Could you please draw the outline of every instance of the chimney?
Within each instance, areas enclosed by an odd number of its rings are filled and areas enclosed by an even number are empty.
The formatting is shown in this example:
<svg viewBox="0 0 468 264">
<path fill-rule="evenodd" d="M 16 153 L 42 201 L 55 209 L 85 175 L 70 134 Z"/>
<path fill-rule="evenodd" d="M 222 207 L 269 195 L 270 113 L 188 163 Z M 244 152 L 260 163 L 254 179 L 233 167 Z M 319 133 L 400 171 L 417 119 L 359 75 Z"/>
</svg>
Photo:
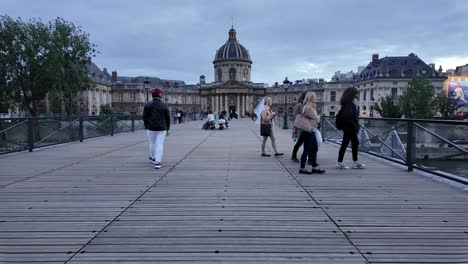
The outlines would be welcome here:
<svg viewBox="0 0 468 264">
<path fill-rule="evenodd" d="M 103 72 L 107 74 L 107 68 L 103 68 Z"/>
<path fill-rule="evenodd" d="M 379 54 L 372 54 L 372 62 L 373 64 L 377 64 L 379 59 Z"/>
<path fill-rule="evenodd" d="M 401 77 L 404 77 L 405 75 L 405 65 L 402 65 L 401 68 Z"/>
<path fill-rule="evenodd" d="M 205 84 L 205 77 L 206 76 L 202 75 L 200 77 L 200 84 Z"/>
<path fill-rule="evenodd" d="M 320 84 L 324 83 L 326 81 L 322 78 L 320 78 L 319 81 Z"/>
<path fill-rule="evenodd" d="M 111 82 L 116 83 L 117 81 L 117 71 L 112 71 L 111 80 Z"/>
</svg>

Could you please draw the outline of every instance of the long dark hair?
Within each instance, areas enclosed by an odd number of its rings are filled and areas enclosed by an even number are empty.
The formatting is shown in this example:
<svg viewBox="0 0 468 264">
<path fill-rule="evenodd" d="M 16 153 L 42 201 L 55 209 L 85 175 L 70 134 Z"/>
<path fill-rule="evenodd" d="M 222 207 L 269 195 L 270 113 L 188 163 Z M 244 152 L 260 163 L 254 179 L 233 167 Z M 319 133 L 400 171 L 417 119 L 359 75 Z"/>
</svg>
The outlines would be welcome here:
<svg viewBox="0 0 468 264">
<path fill-rule="evenodd" d="M 300 96 L 298 100 L 298 104 L 299 103 L 303 104 L 304 99 L 307 92 L 303 92 Z"/>
<path fill-rule="evenodd" d="M 353 87 L 348 87 L 344 92 L 341 98 L 340 103 L 342 105 L 349 103 L 351 103 L 358 93 L 358 92 L 357 88 Z"/>
</svg>

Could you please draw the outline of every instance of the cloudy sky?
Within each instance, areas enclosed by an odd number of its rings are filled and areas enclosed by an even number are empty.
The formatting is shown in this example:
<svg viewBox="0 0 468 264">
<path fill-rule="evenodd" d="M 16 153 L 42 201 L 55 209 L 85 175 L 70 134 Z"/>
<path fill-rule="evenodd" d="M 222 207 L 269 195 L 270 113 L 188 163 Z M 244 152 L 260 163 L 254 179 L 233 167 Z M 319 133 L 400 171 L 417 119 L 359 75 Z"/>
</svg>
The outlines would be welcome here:
<svg viewBox="0 0 468 264">
<path fill-rule="evenodd" d="M 176 0 L 166 1 L 134 0 L 130 1 L 112 0 L 0 0 L 0 13 L 16 18 L 28 19 L 34 17 L 47 21 L 60 17 L 79 25 L 90 34 L 100 53 L 94 60 L 99 67 L 118 71 L 119 75 L 128 76 L 148 75 L 162 78 L 183 80 L 187 83 L 197 83 L 200 75 L 204 74 L 210 83 L 214 78 L 212 62 L 217 49 L 226 42 L 233 18 L 239 42 L 249 50 L 253 62 L 252 81 L 269 83 L 280 82 L 287 76 L 292 80 L 308 78 L 330 78 L 335 71 L 347 72 L 370 62 L 372 52 L 382 56 L 403 56 L 413 52 L 427 63 L 433 62 L 443 66 L 444 70 L 468 63 L 468 0 L 462 0 L 303 0 L 245 0 L 227 1 L 205 0 Z"/>
</svg>

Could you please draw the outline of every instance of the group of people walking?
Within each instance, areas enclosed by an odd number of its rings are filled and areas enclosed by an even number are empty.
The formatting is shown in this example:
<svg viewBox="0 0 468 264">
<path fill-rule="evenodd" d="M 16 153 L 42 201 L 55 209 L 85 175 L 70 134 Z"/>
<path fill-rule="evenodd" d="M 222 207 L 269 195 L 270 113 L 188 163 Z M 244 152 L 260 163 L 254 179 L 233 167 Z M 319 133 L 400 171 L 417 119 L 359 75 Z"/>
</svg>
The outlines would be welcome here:
<svg viewBox="0 0 468 264">
<path fill-rule="evenodd" d="M 317 162 L 317 155 L 321 141 L 320 130 L 320 117 L 317 112 L 316 107 L 316 103 L 317 97 L 315 92 L 310 91 L 302 93 L 294 109 L 293 113 L 296 118 L 295 125 L 301 123 L 301 127 L 294 127 L 293 131 L 294 137 L 298 139 L 293 148 L 291 159 L 296 162 L 300 163 L 299 174 L 325 173 Z M 168 107 L 161 99 L 163 91 L 158 87 L 152 91 L 153 100 L 144 106 L 143 117 L 144 124 L 149 142 L 149 159 L 157 169 L 162 167 L 161 162 L 163 154 L 163 146 L 165 138 L 170 128 L 170 116 Z M 358 95 L 358 90 L 352 87 L 345 90 L 340 101 L 341 109 L 337 116 L 337 127 L 343 131 L 343 140 L 338 155 L 337 169 L 350 169 L 343 162 L 344 155 L 349 144 L 351 142 L 353 164 L 351 168 L 361 169 L 366 166 L 358 161 L 358 151 L 359 141 L 357 135 L 360 129 L 358 118 L 359 115 L 354 100 Z M 272 99 L 269 97 L 264 98 L 255 111 L 259 119 L 261 136 L 263 137 L 261 145 L 261 156 L 266 157 L 272 156 L 266 152 L 266 143 L 269 137 L 275 156 L 285 155 L 278 151 L 275 138 L 274 125 L 276 114 L 271 108 Z M 303 144 L 303 152 L 299 160 L 297 157 L 298 150 Z M 311 170 L 306 169 L 306 163 L 312 166 Z M 298 123 L 298 119 L 303 120 Z"/>
<path fill-rule="evenodd" d="M 300 163 L 299 174 L 309 174 L 316 173 L 321 174 L 326 172 L 322 170 L 317 162 L 317 155 L 321 141 L 320 126 L 320 117 L 317 112 L 316 107 L 316 102 L 317 98 L 315 92 L 309 91 L 302 94 L 294 108 L 293 115 L 296 119 L 295 124 L 301 124 L 302 128 L 293 127 L 293 138 L 298 138 L 293 148 L 291 159 L 296 162 Z M 343 162 L 344 155 L 349 144 L 351 142 L 353 164 L 351 168 L 361 169 L 366 166 L 358 161 L 358 151 L 359 141 L 357 135 L 359 131 L 358 112 L 354 100 L 358 95 L 358 90 L 352 87 L 345 90 L 340 101 L 341 109 L 337 117 L 340 123 L 340 127 L 343 132 L 343 140 L 338 155 L 337 169 L 350 169 Z M 260 112 L 260 131 L 263 138 L 261 146 L 261 156 L 266 157 L 271 156 L 265 152 L 265 144 L 269 137 L 276 156 L 284 155 L 277 150 L 274 128 L 274 120 L 277 114 L 271 110 L 272 100 L 267 96 L 264 101 L 264 105 Z M 297 153 L 303 144 L 303 151 L 299 161 L 297 157 Z M 306 162 L 313 167 L 310 170 L 306 169 Z"/>
</svg>

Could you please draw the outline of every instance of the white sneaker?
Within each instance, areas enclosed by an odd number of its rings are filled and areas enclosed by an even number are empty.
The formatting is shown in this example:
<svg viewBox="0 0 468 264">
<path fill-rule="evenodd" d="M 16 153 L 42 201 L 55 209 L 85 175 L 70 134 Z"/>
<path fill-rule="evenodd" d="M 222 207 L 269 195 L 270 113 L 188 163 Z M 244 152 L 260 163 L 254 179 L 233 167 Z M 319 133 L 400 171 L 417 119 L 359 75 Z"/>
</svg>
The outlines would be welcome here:
<svg viewBox="0 0 468 264">
<path fill-rule="evenodd" d="M 156 169 L 160 169 L 162 167 L 160 162 L 155 161 L 155 163 L 153 164 L 155 164 L 154 168 Z"/>
<path fill-rule="evenodd" d="M 352 165 L 352 169 L 363 169 L 367 166 L 364 164 L 362 164 L 358 162 L 354 162 L 353 167 Z"/>
<path fill-rule="evenodd" d="M 343 163 L 339 163 L 336 165 L 336 169 L 351 169 Z"/>
</svg>

